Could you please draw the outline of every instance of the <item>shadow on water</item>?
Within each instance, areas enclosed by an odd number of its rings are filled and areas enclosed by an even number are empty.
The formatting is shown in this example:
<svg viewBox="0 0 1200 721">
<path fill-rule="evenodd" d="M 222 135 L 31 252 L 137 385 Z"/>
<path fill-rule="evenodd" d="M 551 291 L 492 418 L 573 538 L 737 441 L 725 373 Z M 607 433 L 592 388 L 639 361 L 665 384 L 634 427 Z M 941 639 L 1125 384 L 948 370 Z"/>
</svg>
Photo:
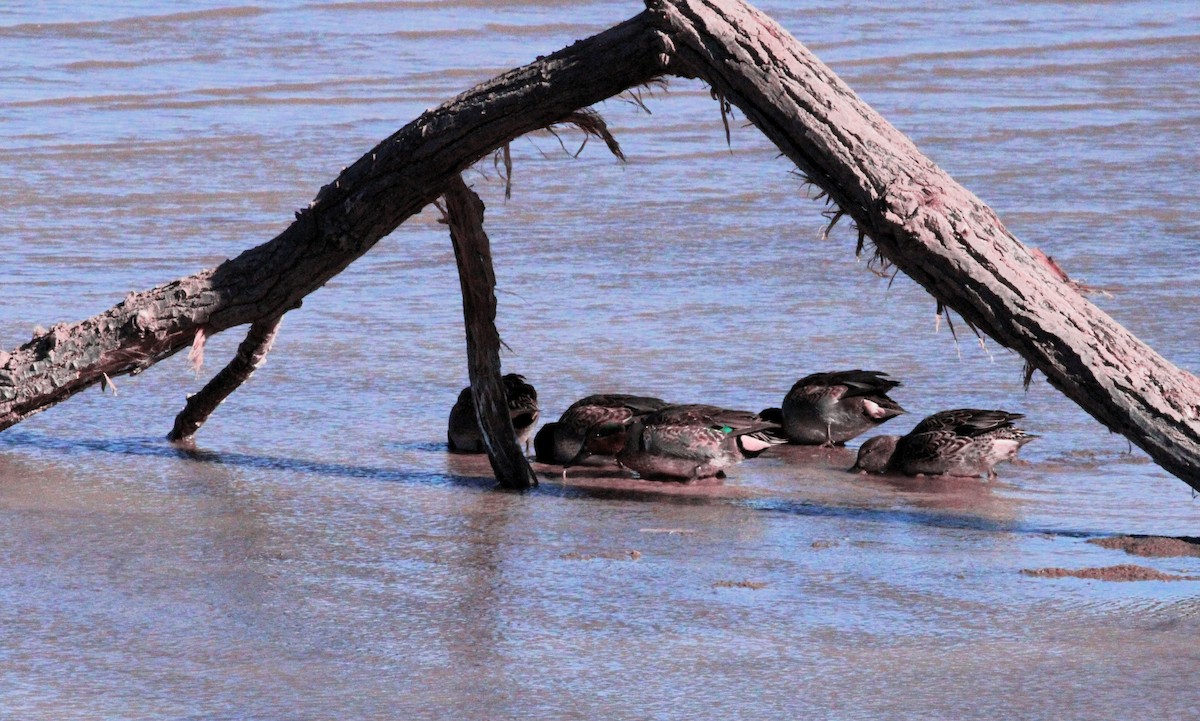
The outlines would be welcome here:
<svg viewBox="0 0 1200 721">
<path fill-rule="evenodd" d="M 324 462 L 312 460 L 224 451 L 214 451 L 174 445 L 162 439 L 153 437 L 131 437 L 112 439 L 83 439 L 59 438 L 11 430 L 0 436 L 0 444 L 15 447 L 29 447 L 68 455 L 81 452 L 98 452 L 134 456 L 184 460 L 202 463 L 259 470 L 282 471 L 396 483 L 450 485 L 489 489 L 495 486 L 495 480 L 487 476 L 474 476 Z M 443 451 L 445 447 L 424 443 L 418 450 L 434 450 Z"/>
<path fill-rule="evenodd" d="M 870 522 L 915 525 L 945 529 L 1076 538 L 1111 535 L 1107 532 L 1039 527 L 1016 521 L 1000 520 L 962 513 L 940 513 L 921 509 L 880 508 L 865 506 L 845 506 L 789 500 L 755 499 L 740 502 L 745 506 L 758 510 L 808 517 L 838 518 Z"/>
<path fill-rule="evenodd" d="M 885 524 L 910 525 L 945 529 L 1072 538 L 1106 537 L 1112 533 L 1092 530 L 1066 529 L 1036 526 L 1017 521 L 995 519 L 963 512 L 941 512 L 933 510 L 861 505 L 846 505 L 782 498 L 747 498 L 739 495 L 706 493 L 701 494 L 661 491 L 655 488 L 555 486 L 543 484 L 540 489 L 568 498 L 585 498 L 641 502 L 669 503 L 683 505 L 728 504 L 752 510 L 805 517 L 840 519 Z"/>
<path fill-rule="evenodd" d="M 989 518 L 975 514 L 889 506 L 847 505 L 783 498 L 750 497 L 739 488 L 722 483 L 702 484 L 662 484 L 627 478 L 612 478 L 606 483 L 583 485 L 548 482 L 544 482 L 531 493 L 573 499 L 666 503 L 685 505 L 727 504 L 758 511 L 806 517 L 833 518 L 885 524 L 908 525 L 983 532 L 1082 538 L 1112 535 L 1101 531 L 1032 526 L 1018 521 Z M 188 461 L 258 470 L 281 471 L 402 484 L 454 485 L 482 490 L 496 490 L 495 480 L 491 476 L 453 472 L 469 466 L 454 464 L 449 472 L 405 470 L 273 456 L 181 447 L 155 437 L 131 437 L 112 439 L 69 439 L 11 430 L 0 436 L 0 446 L 27 447 L 69 455 L 85 451 Z M 446 449 L 439 443 L 424 443 L 405 446 L 405 450 L 444 454 Z M 483 474 L 488 463 L 482 456 L 473 456 Z"/>
<path fill-rule="evenodd" d="M 538 491 L 568 498 L 696 505 L 726 504 L 757 511 L 815 518 L 841 519 L 882 524 L 919 526 L 957 530 L 1070 538 L 1108 537 L 1112 532 L 1094 530 L 1057 528 L 1029 524 L 1016 520 L 990 518 L 960 507 L 926 508 L 908 506 L 829 503 L 786 497 L 779 494 L 763 497 L 740 487 L 719 482 L 694 484 L 659 483 L 609 476 L 606 483 L 603 475 L 592 476 L 587 484 L 562 482 L 544 472 L 539 475 L 544 479 Z M 880 477 L 871 479 L 881 484 L 911 490 L 938 488 L 938 479 L 915 479 Z M 975 479 L 956 479 L 969 482 Z"/>
</svg>

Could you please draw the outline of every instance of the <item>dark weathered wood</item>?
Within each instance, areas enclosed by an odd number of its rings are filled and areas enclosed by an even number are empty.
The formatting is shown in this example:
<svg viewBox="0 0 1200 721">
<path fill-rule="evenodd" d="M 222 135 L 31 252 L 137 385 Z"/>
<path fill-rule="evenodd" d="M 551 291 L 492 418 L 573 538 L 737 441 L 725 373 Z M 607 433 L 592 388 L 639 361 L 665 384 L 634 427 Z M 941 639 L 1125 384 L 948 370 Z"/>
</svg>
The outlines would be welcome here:
<svg viewBox="0 0 1200 721">
<path fill-rule="evenodd" d="M 664 47 L 644 13 L 613 28 L 481 84 L 415 119 L 347 168 L 276 238 L 216 267 L 147 291 L 134 293 L 111 309 L 79 323 L 58 325 L 8 354 L 0 350 L 0 431 L 112 376 L 135 374 L 190 345 L 199 328 L 211 336 L 233 327 L 277 318 L 345 268 L 406 219 L 436 199 L 455 175 L 516 137 L 571 117 L 579 110 L 661 75 Z"/>
<path fill-rule="evenodd" d="M 501 372 L 500 339 L 495 323 L 496 312 L 495 279 L 488 237 L 483 229 L 484 205 L 478 195 L 468 188 L 460 175 L 450 181 L 444 196 L 446 216 L 455 253 L 462 293 L 469 375 L 475 413 L 493 471 L 502 488 L 525 489 L 538 485 L 536 475 L 520 449 L 512 423 Z"/>
<path fill-rule="evenodd" d="M 1016 351 L 1095 418 L 1148 452 L 1161 466 L 1200 490 L 1200 381 L 1166 361 L 1091 303 L 1009 233 L 990 208 L 948 176 L 777 24 L 740 0 L 647 0 L 648 11 L 614 28 L 481 85 L 414 120 L 347 169 L 277 238 L 213 269 L 130 297 L 109 311 L 77 324 L 55 326 L 10 354 L 0 353 L 0 430 L 111 376 L 139 371 L 188 346 L 201 326 L 211 335 L 231 327 L 279 317 L 444 191 L 463 169 L 515 137 L 569 117 L 575 111 L 666 73 L 704 78 L 722 99 L 738 106 L 873 241 L 879 253 L 976 328 Z"/>
<path fill-rule="evenodd" d="M 1018 352 L 1050 382 L 1106 426 L 1146 450 L 1158 464 L 1200 490 L 1200 380 L 1169 363 L 1057 276 L 1006 229 L 992 210 L 919 151 L 913 143 L 864 102 L 825 65 L 772 20 L 740 0 L 646 0 L 660 29 L 673 44 L 671 72 L 701 77 L 721 96 L 734 104 L 855 222 L 887 260 L 924 287 L 933 297 L 998 342 Z"/>
<path fill-rule="evenodd" d="M 197 393 L 189 396 L 183 410 L 177 415 L 174 425 L 167 438 L 176 442 L 188 442 L 224 400 L 251 377 L 255 370 L 262 365 L 277 335 L 281 317 L 275 317 L 264 321 L 252 323 L 246 337 L 240 345 L 233 359 Z M 197 342 L 202 346 L 204 341 L 202 336 Z"/>
</svg>

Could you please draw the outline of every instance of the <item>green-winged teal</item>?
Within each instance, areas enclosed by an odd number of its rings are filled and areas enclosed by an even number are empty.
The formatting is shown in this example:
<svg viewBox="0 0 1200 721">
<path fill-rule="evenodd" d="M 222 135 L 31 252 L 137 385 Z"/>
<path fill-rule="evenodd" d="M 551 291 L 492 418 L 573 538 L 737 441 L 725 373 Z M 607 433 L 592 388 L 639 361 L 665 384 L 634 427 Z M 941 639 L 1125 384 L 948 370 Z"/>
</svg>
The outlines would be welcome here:
<svg viewBox="0 0 1200 721">
<path fill-rule="evenodd" d="M 663 408 L 668 403 L 658 398 L 613 393 L 590 395 L 575 402 L 564 412 L 558 421 L 545 424 L 534 437 L 535 458 L 540 462 L 564 465 L 572 462 L 576 464 L 611 462 L 624 445 L 626 428 L 636 418 Z M 592 436 L 586 452 L 581 453 L 585 439 Z"/>
<path fill-rule="evenodd" d="M 906 411 L 886 394 L 901 384 L 880 371 L 851 370 L 811 374 L 797 381 L 784 398 L 782 405 L 783 428 L 790 442 L 799 444 L 832 446 L 841 445 L 864 432 Z"/>
<path fill-rule="evenodd" d="M 536 389 L 520 374 L 505 374 L 502 379 L 511 419 L 519 445 L 527 445 L 539 415 Z M 452 452 L 481 453 L 485 451 L 481 434 L 473 406 L 473 400 L 470 385 L 461 391 L 450 412 L 448 423 L 448 447 Z"/>
<path fill-rule="evenodd" d="M 926 418 L 904 436 L 887 435 L 870 438 L 860 447 L 856 463 L 850 470 L 878 473 L 895 472 L 910 475 L 995 476 L 995 465 L 1014 459 L 1021 447 L 1037 437 L 1011 424 L 1024 415 L 1000 410 L 960 409 L 940 412 Z"/>
<path fill-rule="evenodd" d="M 696 404 L 669 406 L 634 420 L 627 429 L 624 446 L 617 456 L 618 463 L 649 480 L 686 481 L 713 476 L 724 477 L 724 469 L 746 458 L 757 456 L 772 445 L 786 442 L 778 424 L 764 419 L 756 413 Z"/>
</svg>

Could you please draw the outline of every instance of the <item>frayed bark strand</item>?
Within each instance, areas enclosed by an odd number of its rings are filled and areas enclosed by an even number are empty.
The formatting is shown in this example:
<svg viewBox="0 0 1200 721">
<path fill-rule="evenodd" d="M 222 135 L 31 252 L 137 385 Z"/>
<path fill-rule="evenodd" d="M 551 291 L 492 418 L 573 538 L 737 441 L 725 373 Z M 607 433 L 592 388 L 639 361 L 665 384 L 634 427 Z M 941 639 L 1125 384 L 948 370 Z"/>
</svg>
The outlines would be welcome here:
<svg viewBox="0 0 1200 721">
<path fill-rule="evenodd" d="M 518 137 L 551 124 L 572 121 L 624 157 L 609 131 L 584 109 L 668 73 L 703 80 L 717 97 L 728 144 L 732 144 L 728 118 L 734 107 L 769 138 L 872 243 L 879 267 L 902 271 L 981 333 L 1020 354 L 1052 384 L 1109 428 L 1123 434 L 1167 470 L 1200 489 L 1200 380 L 1168 362 L 1079 293 L 1097 290 L 1070 279 L 1052 260 L 1024 247 L 984 203 L 952 179 L 775 22 L 741 0 L 647 0 L 647 11 L 613 28 L 490 80 L 423 114 L 385 140 L 320 189 L 310 206 L 278 237 L 212 269 L 127 298 L 109 311 L 34 339 L 9 354 L 0 364 L 0 430 L 119 373 L 136 373 L 196 342 L 198 328 L 207 336 L 248 323 L 262 328 L 271 324 L 445 191 L 453 227 L 457 203 L 471 204 L 459 174 Z M 511 477 L 496 469 L 504 483 L 532 484 L 524 469 L 515 466 Z M 506 173 L 506 189 L 511 192 L 511 166 Z M 464 283 L 464 296 L 477 291 Z M 498 352 L 498 339 L 485 344 Z"/>
<path fill-rule="evenodd" d="M 666 79 L 662 78 L 658 78 L 636 87 L 632 88 L 616 97 L 620 100 L 633 105 L 649 115 L 653 114 L 645 101 L 645 97 L 655 98 L 655 90 L 665 92 L 669 89 Z"/>
<path fill-rule="evenodd" d="M 1071 278 L 1053 258 L 1038 248 L 1032 246 L 1029 250 L 1032 256 L 1058 279 L 1080 294 L 1085 295 L 1099 294 L 1109 299 L 1113 297 L 1109 291 L 1101 287 L 1089 285 Z"/>
<path fill-rule="evenodd" d="M 309 205 L 295 213 L 293 224 L 277 237 L 213 268 L 147 291 L 132 293 L 108 311 L 74 324 L 64 324 L 54 335 L 52 348 L 40 337 L 10 352 L 0 353 L 0 431 L 97 384 L 111 389 L 114 376 L 137 373 L 196 343 L 199 327 L 206 338 L 233 327 L 267 323 L 296 307 L 307 294 L 321 287 L 404 221 L 436 199 L 449 180 L 508 142 L 618 94 L 662 77 L 669 40 L 651 27 L 648 12 L 479 85 L 421 115 L 376 146 L 321 188 Z"/>
<path fill-rule="evenodd" d="M 207 337 L 206 330 L 202 325 L 196 329 L 193 342 L 189 351 L 187 358 L 189 365 L 194 373 L 199 374 L 202 369 L 204 362 L 204 353 Z"/>
<path fill-rule="evenodd" d="M 240 345 L 233 359 L 198 392 L 189 396 L 183 409 L 177 416 L 172 429 L 167 436 L 170 441 L 188 443 L 221 403 L 238 388 L 247 381 L 264 362 L 275 340 L 282 316 L 252 324 L 246 337 Z M 203 348 L 203 331 L 198 328 L 196 344 Z"/>
<path fill-rule="evenodd" d="M 821 241 L 827 241 L 831 232 L 838 222 L 846 213 L 838 207 L 837 209 L 829 211 L 825 211 L 821 214 L 828 219 L 828 223 L 821 233 Z"/>
<path fill-rule="evenodd" d="M 718 103 L 722 123 L 727 143 L 727 148 L 731 149 L 731 134 L 730 121 L 733 111 L 733 107 L 727 98 L 713 89 L 711 92 L 712 96 Z"/>
<path fill-rule="evenodd" d="M 585 146 L 588 137 L 595 137 L 603 141 L 610 152 L 621 161 L 626 161 L 626 157 L 617 141 L 610 131 L 602 116 L 592 108 L 584 108 L 569 114 L 555 124 L 569 124 L 575 126 L 584 133 L 584 142 Z M 583 148 L 583 144 L 575 154 L 576 158 Z"/>
</svg>

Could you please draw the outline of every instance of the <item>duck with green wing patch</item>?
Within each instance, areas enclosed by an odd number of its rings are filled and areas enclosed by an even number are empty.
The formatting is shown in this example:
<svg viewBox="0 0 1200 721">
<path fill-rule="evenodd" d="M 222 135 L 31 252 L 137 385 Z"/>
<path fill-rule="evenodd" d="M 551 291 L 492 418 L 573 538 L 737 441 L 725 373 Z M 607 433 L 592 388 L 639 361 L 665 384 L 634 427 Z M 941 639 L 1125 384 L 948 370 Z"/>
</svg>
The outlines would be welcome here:
<svg viewBox="0 0 1200 721">
<path fill-rule="evenodd" d="M 780 426 L 754 413 L 696 404 L 671 406 L 637 419 L 627 428 L 624 446 L 616 458 L 620 464 L 648 480 L 687 481 L 712 477 L 724 477 L 724 470 L 746 458 L 755 457 L 771 446 L 787 442 Z"/>
<path fill-rule="evenodd" d="M 540 462 L 564 465 L 569 463 L 595 465 L 613 462 L 624 445 L 626 428 L 637 418 L 668 406 L 662 399 L 635 395 L 609 393 L 590 395 L 575 402 L 564 412 L 558 421 L 545 424 L 534 437 L 535 458 Z M 588 435 L 592 436 L 585 452 L 583 451 Z"/>
</svg>

